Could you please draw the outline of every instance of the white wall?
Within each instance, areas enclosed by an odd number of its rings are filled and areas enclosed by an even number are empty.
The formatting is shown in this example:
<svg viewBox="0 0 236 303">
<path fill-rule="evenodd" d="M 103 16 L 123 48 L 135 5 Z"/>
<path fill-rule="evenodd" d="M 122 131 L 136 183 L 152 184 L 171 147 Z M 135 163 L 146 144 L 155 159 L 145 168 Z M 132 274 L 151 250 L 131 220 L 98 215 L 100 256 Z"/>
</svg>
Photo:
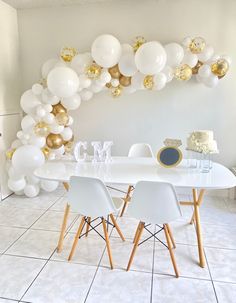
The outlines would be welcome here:
<svg viewBox="0 0 236 303">
<path fill-rule="evenodd" d="M 220 155 L 215 158 L 230 167 L 236 163 L 236 142 L 235 138 L 236 122 L 236 86 L 235 82 L 236 42 L 235 38 L 236 18 L 236 0 L 162 0 L 124 1 L 120 0 L 94 4 L 85 4 L 66 7 L 22 10 L 18 11 L 21 49 L 23 89 L 27 89 L 40 78 L 40 68 L 43 62 L 59 53 L 62 46 L 73 46 L 78 48 L 80 52 L 88 51 L 93 41 L 99 34 L 108 33 L 114 34 L 122 42 L 131 42 L 135 36 L 142 35 L 148 40 L 156 39 L 164 43 L 175 41 L 179 42 L 186 36 L 203 36 L 220 54 L 225 53 L 230 55 L 233 59 L 233 65 L 229 74 L 222 80 L 217 88 L 208 89 L 192 80 L 188 83 L 173 82 L 160 92 L 140 92 L 127 96 L 123 96 L 118 99 L 112 99 L 107 92 L 96 95 L 91 101 L 84 103 L 73 115 L 76 120 L 74 127 L 77 138 L 88 140 L 114 140 L 115 144 L 113 151 L 117 154 L 126 154 L 130 145 L 135 142 L 149 142 L 156 152 L 162 145 L 162 141 L 167 137 L 180 138 L 184 141 L 190 131 L 200 129 L 213 129 L 220 149 Z"/>
</svg>

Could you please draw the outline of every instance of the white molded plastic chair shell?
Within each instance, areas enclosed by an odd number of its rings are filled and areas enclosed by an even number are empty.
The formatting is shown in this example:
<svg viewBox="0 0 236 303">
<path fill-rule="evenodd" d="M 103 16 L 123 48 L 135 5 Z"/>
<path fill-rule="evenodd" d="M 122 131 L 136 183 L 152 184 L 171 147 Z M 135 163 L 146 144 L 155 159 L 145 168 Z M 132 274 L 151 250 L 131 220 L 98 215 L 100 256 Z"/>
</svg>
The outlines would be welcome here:
<svg viewBox="0 0 236 303">
<path fill-rule="evenodd" d="M 176 193 L 174 188 L 172 184 L 163 182 L 140 181 L 136 184 L 135 188 L 128 211 L 129 215 L 143 222 L 157 224 L 164 224 L 179 218 L 182 215 Z"/>
<path fill-rule="evenodd" d="M 129 150 L 128 157 L 154 157 L 151 146 L 149 144 L 143 143 L 137 143 L 132 145 Z"/>
<path fill-rule="evenodd" d="M 109 192 L 102 181 L 98 179 L 94 178 L 73 176 L 70 179 L 70 185 L 68 193 L 68 202 L 70 205 L 72 210 L 79 213 L 84 216 L 94 217 L 93 218 L 106 216 L 118 210 L 115 206 Z"/>
</svg>

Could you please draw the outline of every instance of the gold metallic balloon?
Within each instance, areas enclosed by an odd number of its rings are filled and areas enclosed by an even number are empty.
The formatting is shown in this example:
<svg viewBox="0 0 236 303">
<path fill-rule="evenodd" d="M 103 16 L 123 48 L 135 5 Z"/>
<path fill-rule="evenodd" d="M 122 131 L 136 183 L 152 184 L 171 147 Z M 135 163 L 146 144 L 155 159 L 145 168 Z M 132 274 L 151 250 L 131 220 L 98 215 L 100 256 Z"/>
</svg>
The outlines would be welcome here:
<svg viewBox="0 0 236 303">
<path fill-rule="evenodd" d="M 14 149 L 10 149 L 6 151 L 6 157 L 8 160 L 12 160 L 13 155 L 16 150 L 16 148 L 12 148 Z"/>
<path fill-rule="evenodd" d="M 192 39 L 191 44 L 190 42 L 189 48 L 192 53 L 197 54 L 201 53 L 204 49 L 206 45 L 206 44 L 205 40 L 201 37 L 195 37 L 197 38 Z"/>
<path fill-rule="evenodd" d="M 112 77 L 112 78 L 119 79 L 121 75 L 120 71 L 119 70 L 118 64 L 108 69 L 108 71 Z"/>
<path fill-rule="evenodd" d="M 67 125 L 67 124 L 69 121 L 69 117 L 67 113 L 63 112 L 59 113 L 56 115 L 56 120 L 59 125 L 63 125 L 63 126 Z"/>
<path fill-rule="evenodd" d="M 195 74 L 193 75 L 198 74 L 198 72 L 199 68 L 204 64 L 200 61 L 198 61 L 196 65 L 192 68 L 192 74 Z"/>
<path fill-rule="evenodd" d="M 144 44 L 145 42 L 146 44 L 146 42 L 145 38 L 141 36 L 137 36 L 135 39 L 134 43 L 133 44 L 133 48 L 134 52 L 136 52 L 140 46 Z"/>
<path fill-rule="evenodd" d="M 67 113 L 67 109 L 59 102 L 58 104 L 54 105 L 52 105 L 53 109 L 52 109 L 51 113 L 55 116 L 60 113 Z"/>
<path fill-rule="evenodd" d="M 61 58 L 66 62 L 71 62 L 72 60 L 78 53 L 76 49 L 71 47 L 65 47 L 61 50 L 60 54 Z"/>
<path fill-rule="evenodd" d="M 35 135 L 44 137 L 47 136 L 50 131 L 50 126 L 46 123 L 42 121 L 40 122 L 38 122 L 34 127 L 34 131 Z"/>
<path fill-rule="evenodd" d="M 220 78 L 224 77 L 226 74 L 229 68 L 229 63 L 224 59 L 219 59 L 219 60 L 211 65 L 211 70 L 213 74 L 214 74 Z"/>
<path fill-rule="evenodd" d="M 111 93 L 113 97 L 117 97 L 121 95 L 122 91 L 122 87 L 119 85 L 116 87 L 112 87 L 111 89 Z"/>
<path fill-rule="evenodd" d="M 63 139 L 61 135 L 59 134 L 55 134 L 51 133 L 47 136 L 46 141 L 46 143 L 48 147 L 52 149 L 56 149 L 60 148 L 63 144 Z"/>
<path fill-rule="evenodd" d="M 129 86 L 131 83 L 131 77 L 126 77 L 128 76 L 121 75 L 119 79 L 120 84 L 125 87 Z"/>
<path fill-rule="evenodd" d="M 152 90 L 154 86 L 154 80 L 152 75 L 148 75 L 144 78 L 143 83 L 144 87 L 147 89 Z"/>
<path fill-rule="evenodd" d="M 94 79 L 94 80 L 99 78 L 101 74 L 102 68 L 98 65 L 95 63 L 92 64 L 86 68 L 86 74 L 89 79 Z"/>
<path fill-rule="evenodd" d="M 186 64 L 185 64 L 181 66 L 176 68 L 174 74 L 175 78 L 179 80 L 183 80 L 186 81 L 190 79 L 192 75 L 192 70 L 190 66 Z"/>
<path fill-rule="evenodd" d="M 49 157 L 50 151 L 48 147 L 45 147 L 40 150 L 43 152 L 43 153 L 45 157 L 45 159 L 48 159 Z"/>
</svg>

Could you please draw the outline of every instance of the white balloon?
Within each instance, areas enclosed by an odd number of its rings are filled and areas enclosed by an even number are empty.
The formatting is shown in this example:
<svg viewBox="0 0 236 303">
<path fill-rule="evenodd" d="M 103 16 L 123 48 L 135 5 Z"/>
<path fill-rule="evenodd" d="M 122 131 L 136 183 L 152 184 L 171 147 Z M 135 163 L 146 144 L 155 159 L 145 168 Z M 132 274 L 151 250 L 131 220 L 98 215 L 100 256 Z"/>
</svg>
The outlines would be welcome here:
<svg viewBox="0 0 236 303">
<path fill-rule="evenodd" d="M 44 117 L 46 115 L 46 111 L 43 106 L 39 105 L 36 109 L 36 115 L 40 118 Z"/>
<path fill-rule="evenodd" d="M 100 82 L 100 84 L 98 81 L 97 83 L 93 83 L 90 88 L 90 89 L 93 93 L 97 93 L 101 91 L 102 91 L 104 84 Z"/>
<path fill-rule="evenodd" d="M 203 65 L 199 68 L 198 73 L 200 77 L 205 78 L 209 77 L 211 74 L 211 67 L 208 65 L 205 64 Z"/>
<path fill-rule="evenodd" d="M 120 84 L 118 79 L 112 79 L 111 81 L 111 85 L 114 87 L 116 87 Z"/>
<path fill-rule="evenodd" d="M 64 141 L 68 141 L 72 138 L 73 134 L 73 133 L 70 127 L 65 127 L 61 134 L 64 140 Z"/>
<path fill-rule="evenodd" d="M 41 84 L 37 83 L 33 85 L 32 88 L 32 92 L 36 95 L 40 95 L 41 94 L 43 90 L 43 86 Z"/>
<path fill-rule="evenodd" d="M 163 75 L 164 73 L 166 77 L 166 81 L 167 83 L 169 82 L 173 79 L 174 75 L 174 70 L 169 66 L 165 66 L 163 70 L 162 71 Z"/>
<path fill-rule="evenodd" d="M 144 75 L 139 72 L 137 72 L 131 79 L 131 83 L 132 87 L 136 89 L 136 90 L 140 89 L 144 89 L 144 87 L 143 83 L 145 75 Z"/>
<path fill-rule="evenodd" d="M 88 88 L 91 84 L 91 79 L 90 79 L 84 74 L 83 74 L 79 76 L 80 86 L 80 88 Z"/>
<path fill-rule="evenodd" d="M 46 112 L 50 113 L 53 109 L 52 105 L 48 104 L 45 104 L 43 107 Z"/>
<path fill-rule="evenodd" d="M 12 165 L 11 165 L 8 170 L 8 174 L 10 179 L 13 180 L 18 180 L 24 178 L 24 175 L 20 174 L 14 169 Z"/>
<path fill-rule="evenodd" d="M 17 148 L 21 146 L 22 145 L 20 140 L 18 139 L 17 139 L 13 141 L 11 145 L 11 148 Z"/>
<path fill-rule="evenodd" d="M 16 135 L 18 139 L 19 137 L 20 141 L 22 138 L 23 140 L 24 134 L 22 131 L 18 131 Z"/>
<path fill-rule="evenodd" d="M 22 94 L 20 102 L 21 106 L 25 113 L 30 114 L 34 114 L 37 106 L 41 104 L 40 100 L 33 94 L 32 90 L 28 90 Z"/>
<path fill-rule="evenodd" d="M 155 75 L 154 76 L 154 89 L 159 90 L 161 90 L 166 85 L 167 79 L 166 75 L 163 73 L 159 73 Z"/>
<path fill-rule="evenodd" d="M 33 175 L 35 174 L 29 174 L 31 175 L 27 175 L 26 178 L 28 183 L 33 184 L 38 184 L 40 181 L 41 180 L 37 177 Z"/>
<path fill-rule="evenodd" d="M 21 122 L 21 126 L 22 130 L 26 131 L 26 132 L 32 129 L 36 123 L 34 119 L 31 117 L 33 116 L 27 115 L 25 116 L 24 116 Z"/>
<path fill-rule="evenodd" d="M 79 108 L 79 107 L 81 103 L 81 99 L 80 95 L 76 94 L 68 98 L 63 98 L 61 102 L 64 107 L 69 110 L 74 110 L 78 108 Z"/>
<path fill-rule="evenodd" d="M 184 55 L 184 50 L 182 46 L 176 43 L 170 43 L 166 45 L 165 44 L 165 49 L 167 56 L 167 60 L 166 64 L 172 67 L 175 67 L 179 65 L 183 59 Z"/>
<path fill-rule="evenodd" d="M 129 44 L 126 43 L 121 45 L 122 51 L 122 55 L 126 53 L 133 53 L 134 51 L 133 52 L 133 47 Z"/>
<path fill-rule="evenodd" d="M 197 82 L 202 83 L 204 83 L 204 78 L 203 78 L 198 74 L 197 73 L 196 78 Z"/>
<path fill-rule="evenodd" d="M 159 42 L 155 41 L 151 41 L 151 42 L 144 43 L 143 45 L 139 47 L 135 54 L 135 62 L 138 69 L 141 73 L 148 75 L 152 75 L 157 73 L 161 71 L 164 67 L 166 63 L 166 58 L 167 58 L 165 49 L 163 47 Z"/>
<path fill-rule="evenodd" d="M 57 181 L 54 181 L 42 180 L 40 183 L 41 188 L 47 192 L 51 192 L 57 189 L 57 188 L 59 184 Z"/>
<path fill-rule="evenodd" d="M 103 70 L 101 74 L 100 79 L 102 82 L 107 83 L 111 81 L 111 77 L 110 73 L 106 70 Z"/>
<path fill-rule="evenodd" d="M 86 101 L 90 100 L 93 96 L 93 92 L 92 92 L 88 90 L 84 90 L 80 92 L 81 99 L 82 101 Z"/>
<path fill-rule="evenodd" d="M 192 40 L 192 38 L 190 37 L 185 37 L 182 42 L 182 45 L 187 48 L 190 44 Z"/>
<path fill-rule="evenodd" d="M 55 117 L 52 113 L 48 113 L 43 117 L 43 121 L 49 124 L 53 124 L 55 121 Z"/>
<path fill-rule="evenodd" d="M 65 62 L 61 60 L 60 60 L 55 64 L 54 68 L 59 67 L 66 67 L 67 66 Z"/>
<path fill-rule="evenodd" d="M 120 72 L 125 76 L 132 76 L 137 72 L 137 68 L 135 62 L 135 57 L 133 52 L 128 52 L 122 55 L 118 64 Z"/>
<path fill-rule="evenodd" d="M 36 184 L 27 184 L 24 189 L 24 193 L 26 196 L 31 198 L 36 197 L 39 193 L 40 189 L 38 185 Z"/>
<path fill-rule="evenodd" d="M 45 160 L 45 158 L 43 152 L 38 147 L 31 145 L 23 145 L 18 148 L 13 155 L 12 160 L 12 165 L 15 170 L 19 173 L 25 174 L 29 174 L 33 172 L 36 168 L 44 164 Z"/>
<path fill-rule="evenodd" d="M 67 126 L 68 126 L 72 125 L 74 120 L 73 119 L 70 115 L 69 118 L 69 120 L 67 124 Z"/>
<path fill-rule="evenodd" d="M 196 65 L 198 61 L 198 57 L 197 55 L 190 52 L 191 51 L 186 50 L 184 53 L 184 58 L 183 56 L 182 64 L 186 64 L 190 66 L 192 69 L 195 65 L 196 67 Z"/>
<path fill-rule="evenodd" d="M 218 84 L 219 80 L 219 78 L 215 75 L 212 74 L 212 75 L 207 78 L 204 78 L 204 83 L 206 86 L 211 88 L 216 86 Z"/>
<path fill-rule="evenodd" d="M 91 54 L 87 52 L 88 53 L 84 53 L 76 55 L 73 59 L 71 63 L 71 67 L 79 74 L 85 73 L 84 72 L 87 66 L 91 65 L 93 62 L 93 60 Z"/>
<path fill-rule="evenodd" d="M 60 158 L 65 152 L 65 148 L 63 144 L 60 148 L 56 149 L 54 149 L 54 153 L 57 158 Z"/>
<path fill-rule="evenodd" d="M 199 61 L 204 62 L 208 61 L 209 60 L 210 60 L 214 53 L 214 50 L 212 46 L 207 45 L 202 52 L 197 55 L 199 60 Z"/>
<path fill-rule="evenodd" d="M 42 93 L 42 101 L 47 104 L 52 105 L 53 105 L 57 104 L 60 100 L 60 98 L 59 97 L 54 95 L 46 88 L 45 88 Z"/>
<path fill-rule="evenodd" d="M 61 134 L 64 129 L 64 126 L 63 125 L 59 125 L 55 122 L 51 124 L 50 127 L 50 132 L 54 134 Z"/>
<path fill-rule="evenodd" d="M 96 38 L 92 45 L 91 52 L 91 54 L 96 63 L 101 66 L 104 67 L 108 68 L 113 66 L 117 64 L 120 58 L 121 54 L 121 47 L 120 43 L 117 38 L 111 35 L 106 34 L 100 36 Z"/>
<path fill-rule="evenodd" d="M 76 73 L 73 69 L 66 67 L 57 67 L 50 71 L 48 75 L 47 80 L 48 88 L 51 93 L 59 97 L 67 98 L 73 96 L 76 92 L 78 90 L 79 84 L 79 79 Z"/>
<path fill-rule="evenodd" d="M 42 76 L 42 77 L 46 79 L 49 73 L 55 66 L 55 65 L 58 61 L 58 59 L 52 58 L 54 59 L 50 59 L 46 61 L 43 65 L 41 70 Z"/>
<path fill-rule="evenodd" d="M 8 186 L 10 190 L 15 191 L 20 191 L 24 189 L 26 185 L 26 183 L 25 178 L 21 178 L 17 180 L 15 180 L 9 179 L 8 182 Z"/>
<path fill-rule="evenodd" d="M 31 135 L 29 139 L 29 144 L 34 145 L 40 148 L 44 147 L 46 143 L 46 138 L 44 137 L 39 136 Z"/>
</svg>

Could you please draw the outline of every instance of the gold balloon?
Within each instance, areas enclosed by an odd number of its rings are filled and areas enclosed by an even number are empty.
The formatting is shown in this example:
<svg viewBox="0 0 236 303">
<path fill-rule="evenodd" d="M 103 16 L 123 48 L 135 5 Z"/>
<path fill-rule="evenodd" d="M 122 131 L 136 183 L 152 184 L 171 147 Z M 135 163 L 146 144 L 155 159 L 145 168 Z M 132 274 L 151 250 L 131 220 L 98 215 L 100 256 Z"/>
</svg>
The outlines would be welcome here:
<svg viewBox="0 0 236 303">
<path fill-rule="evenodd" d="M 14 149 L 10 149 L 6 151 L 6 157 L 8 160 L 12 160 L 13 155 L 16 150 L 16 148 L 12 148 Z"/>
<path fill-rule="evenodd" d="M 53 109 L 52 109 L 51 113 L 55 116 L 60 113 L 67 113 L 67 109 L 59 102 L 58 104 L 54 105 L 52 105 Z"/>
<path fill-rule="evenodd" d="M 34 127 L 34 131 L 35 135 L 44 137 L 47 136 L 50 131 L 50 126 L 46 123 L 42 121 L 40 122 L 38 122 Z"/>
<path fill-rule="evenodd" d="M 51 133 L 47 136 L 46 141 L 46 143 L 48 147 L 52 149 L 56 149 L 60 148 L 63 144 L 63 139 L 61 135 L 59 134 L 55 134 Z"/>
<path fill-rule="evenodd" d="M 154 80 L 152 75 L 148 75 L 144 78 L 143 83 L 144 87 L 147 89 L 152 90 L 154 86 Z"/>
<path fill-rule="evenodd" d="M 45 147 L 40 150 L 43 152 L 43 153 L 45 157 L 45 159 L 48 159 L 49 157 L 50 151 L 48 147 Z"/>
<path fill-rule="evenodd" d="M 89 79 L 98 79 L 101 74 L 102 68 L 98 65 L 95 63 L 93 63 L 93 64 L 87 67 L 86 70 L 86 74 Z"/>
<path fill-rule="evenodd" d="M 191 44 L 190 42 L 189 48 L 192 53 L 197 54 L 201 53 L 204 49 L 206 45 L 206 43 L 204 39 L 200 37 L 195 37 L 197 38 L 192 39 Z"/>
<path fill-rule="evenodd" d="M 211 65 L 211 70 L 213 74 L 214 74 L 220 78 L 224 77 L 226 74 L 229 68 L 229 63 L 224 59 L 219 59 L 219 60 Z"/>
<path fill-rule="evenodd" d="M 74 48 L 69 47 L 65 47 L 61 50 L 60 54 L 61 58 L 66 62 L 71 62 L 72 60 L 75 56 L 76 55 L 78 54 L 77 50 Z"/>
<path fill-rule="evenodd" d="M 56 115 L 56 120 L 59 125 L 63 125 L 63 126 L 67 125 L 67 124 L 69 121 L 69 117 L 67 113 L 63 112 L 59 113 Z"/>
<path fill-rule="evenodd" d="M 136 52 L 140 46 L 144 44 L 146 42 L 145 38 L 141 36 L 137 36 L 135 39 L 134 43 L 133 44 L 133 48 L 134 52 Z"/>
<path fill-rule="evenodd" d="M 185 64 L 181 66 L 176 68 L 174 74 L 175 78 L 179 80 L 183 80 L 186 81 L 190 79 L 192 75 L 192 70 L 190 66 L 186 64 Z"/>
<path fill-rule="evenodd" d="M 111 93 L 113 97 L 117 97 L 121 95 L 122 91 L 122 87 L 119 85 L 116 87 L 112 87 L 111 89 Z"/>
<path fill-rule="evenodd" d="M 119 70 L 118 64 L 108 69 L 108 71 L 112 77 L 112 78 L 119 79 L 121 75 L 120 71 Z"/>
<path fill-rule="evenodd" d="M 128 76 L 121 75 L 121 77 L 119 79 L 120 84 L 125 87 L 129 86 L 131 83 L 131 77 L 126 77 Z"/>
<path fill-rule="evenodd" d="M 198 74 L 198 72 L 199 68 L 204 64 L 200 61 L 198 61 L 196 65 L 192 68 L 192 74 L 195 74 L 193 75 Z"/>
</svg>

